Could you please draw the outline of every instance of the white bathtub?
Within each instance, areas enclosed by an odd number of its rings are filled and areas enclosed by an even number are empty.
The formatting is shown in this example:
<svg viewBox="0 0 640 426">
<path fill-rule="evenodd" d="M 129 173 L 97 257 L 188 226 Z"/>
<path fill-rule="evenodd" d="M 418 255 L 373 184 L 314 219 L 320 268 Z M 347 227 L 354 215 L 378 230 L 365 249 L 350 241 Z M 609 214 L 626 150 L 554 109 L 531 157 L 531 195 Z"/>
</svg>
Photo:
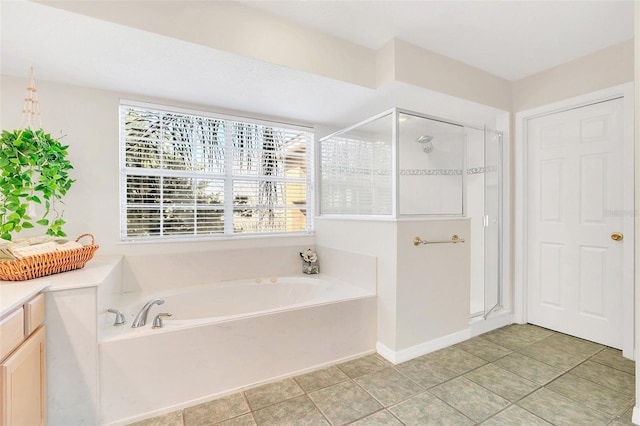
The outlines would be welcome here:
<svg viewBox="0 0 640 426">
<path fill-rule="evenodd" d="M 374 351 L 376 338 L 376 295 L 359 288 L 320 275 L 315 277 L 265 277 L 252 280 L 232 281 L 167 291 L 126 294 L 112 300 L 127 318 L 127 325 L 113 327 L 113 315 L 102 314 L 99 346 L 100 368 L 100 394 L 103 424 L 122 424 L 202 402 L 252 386 L 305 372 Z M 133 329 L 130 325 L 134 316 L 150 298 L 163 298 L 165 304 L 151 307 L 145 327 Z M 171 312 L 174 316 L 164 319 L 163 329 L 151 329 L 153 319 L 159 312 Z"/>
</svg>

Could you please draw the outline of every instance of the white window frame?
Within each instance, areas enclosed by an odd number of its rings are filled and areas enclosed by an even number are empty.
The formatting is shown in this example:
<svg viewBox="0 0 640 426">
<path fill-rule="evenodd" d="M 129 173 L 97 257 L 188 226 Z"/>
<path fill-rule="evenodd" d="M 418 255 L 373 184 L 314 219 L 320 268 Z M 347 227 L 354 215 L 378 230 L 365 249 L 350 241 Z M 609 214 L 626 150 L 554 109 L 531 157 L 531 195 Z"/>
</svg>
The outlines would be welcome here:
<svg viewBox="0 0 640 426">
<path fill-rule="evenodd" d="M 118 107 L 120 167 L 119 177 L 120 201 L 119 205 L 120 217 L 120 239 L 124 242 L 148 241 L 157 242 L 165 241 L 240 238 L 267 236 L 296 236 L 312 234 L 314 230 L 313 221 L 315 210 L 315 155 L 314 128 L 288 123 L 264 120 L 242 116 L 231 115 L 122 99 Z M 212 178 L 224 180 L 224 202 L 220 205 L 224 212 L 224 229 L 223 233 L 207 234 L 196 234 L 162 235 L 128 235 L 127 222 L 127 177 L 131 174 L 157 176 L 168 175 L 167 169 L 151 169 L 126 167 L 126 133 L 123 109 L 131 107 L 166 113 L 182 114 L 225 121 L 225 135 L 231 135 L 230 122 L 241 122 L 245 124 L 272 127 L 309 133 L 305 148 L 306 177 L 303 181 L 299 179 L 290 179 L 286 177 L 270 177 L 269 181 L 277 182 L 306 183 L 306 229 L 302 231 L 256 232 L 234 232 L 233 226 L 234 210 L 233 182 L 237 180 L 248 181 L 265 181 L 264 177 L 257 177 L 233 173 L 232 160 L 233 147 L 231 143 L 225 143 L 225 171 L 221 174 L 213 174 L 193 172 L 180 172 L 181 175 L 198 178 Z"/>
</svg>

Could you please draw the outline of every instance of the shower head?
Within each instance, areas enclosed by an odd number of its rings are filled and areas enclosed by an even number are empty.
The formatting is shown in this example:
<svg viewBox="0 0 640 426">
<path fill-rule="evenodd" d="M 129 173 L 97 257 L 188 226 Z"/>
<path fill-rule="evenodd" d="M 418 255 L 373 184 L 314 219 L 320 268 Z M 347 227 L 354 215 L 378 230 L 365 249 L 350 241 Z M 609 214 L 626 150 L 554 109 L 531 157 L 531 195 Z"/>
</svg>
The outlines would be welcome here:
<svg viewBox="0 0 640 426">
<path fill-rule="evenodd" d="M 417 142 L 423 145 L 423 151 L 426 153 L 430 153 L 433 151 L 434 147 L 432 142 L 433 138 L 433 136 L 427 135 L 423 135 L 417 138 Z"/>
</svg>

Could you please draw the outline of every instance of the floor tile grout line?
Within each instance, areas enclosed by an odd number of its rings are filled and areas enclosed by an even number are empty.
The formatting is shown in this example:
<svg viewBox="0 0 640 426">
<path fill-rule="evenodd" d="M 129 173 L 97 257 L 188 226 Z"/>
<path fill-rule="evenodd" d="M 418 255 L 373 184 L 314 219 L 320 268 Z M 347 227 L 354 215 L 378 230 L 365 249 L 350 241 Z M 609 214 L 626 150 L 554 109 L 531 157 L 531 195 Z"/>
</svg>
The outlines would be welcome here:
<svg viewBox="0 0 640 426">
<path fill-rule="evenodd" d="M 402 401 L 395 402 L 390 405 L 386 405 L 381 401 L 377 398 L 370 392 L 354 379 L 353 378 L 354 382 L 358 385 L 377 402 L 385 409 L 405 401 L 417 395 L 422 393 L 427 390 L 425 387 L 414 381 L 393 368 L 394 367 L 390 367 L 396 371 L 404 377 L 421 388 L 421 392 L 407 397 L 401 400 Z M 374 372 L 368 374 L 374 374 Z M 365 375 L 359 377 L 365 377 Z"/>
<path fill-rule="evenodd" d="M 305 393 L 305 394 L 315 408 L 321 415 L 324 418 L 328 425 L 333 426 L 334 426 L 332 422 L 330 420 L 315 402 L 309 395 Z"/>
<path fill-rule="evenodd" d="M 553 425 L 553 424 L 551 421 L 547 420 L 544 418 L 522 406 L 514 402 L 513 405 L 516 406 L 521 409 L 536 417 L 537 418 L 541 419 L 541 420 L 550 424 Z M 523 397 L 522 399 L 518 400 L 518 402 L 525 398 Z M 527 396 L 531 395 L 533 392 L 528 395 Z M 539 390 L 540 388 L 536 389 Z"/>
<path fill-rule="evenodd" d="M 599 364 L 604 366 L 609 367 L 617 371 L 623 372 L 624 373 L 629 374 L 635 377 L 635 372 L 633 373 L 628 373 L 628 372 L 616 367 L 612 366 L 613 365 L 604 364 L 603 362 L 593 359 L 592 361 Z M 611 349 L 615 350 L 617 349 L 607 347 L 607 348 L 604 349 Z M 632 360 L 630 360 L 628 361 L 634 362 L 636 362 Z"/>
<path fill-rule="evenodd" d="M 353 379 L 347 376 L 345 379 L 342 379 L 334 383 L 314 389 L 309 391 L 303 388 L 303 387 L 296 379 L 296 382 L 298 385 L 306 394 L 318 391 L 335 385 L 341 383 L 351 380 Z M 296 376 L 295 375 L 294 380 L 300 376 Z M 318 371 L 322 371 L 320 370 L 315 370 Z"/>
<path fill-rule="evenodd" d="M 242 391 L 242 395 L 246 405 L 249 410 L 249 414 L 250 414 L 252 419 L 257 426 L 258 423 L 254 414 L 254 409 L 253 411 L 250 405 L 249 406 L 249 401 L 247 395 L 246 396 L 246 391 Z"/>
<path fill-rule="evenodd" d="M 591 410 L 595 411 L 606 416 L 607 416 L 611 417 L 612 415 L 599 410 L 599 409 L 595 408 L 592 406 L 583 402 L 584 401 L 578 401 L 568 396 L 558 392 L 552 389 L 547 388 L 546 385 L 544 387 L 547 391 L 552 392 L 558 395 L 570 400 L 575 403 L 581 405 L 583 405 Z M 618 416 L 614 414 L 613 419 L 614 419 Z"/>
<path fill-rule="evenodd" d="M 460 414 L 464 417 L 472 421 L 474 425 L 479 423 L 481 422 L 477 422 L 473 419 L 472 419 L 461 411 L 455 407 L 454 407 L 449 403 L 435 394 L 428 390 L 425 392 L 427 392 L 432 396 L 436 398 Z M 484 421 L 488 419 L 483 420 Z"/>
<path fill-rule="evenodd" d="M 581 363 L 577 365 L 562 375 L 570 373 L 590 382 L 608 389 L 622 393 L 628 395 L 633 395 L 635 398 L 635 389 L 634 394 L 630 394 L 626 392 L 623 392 L 617 389 L 615 389 L 601 383 L 596 382 L 588 378 L 583 377 L 571 372 L 575 369 L 589 361 L 594 362 L 591 358 L 598 354 L 594 354 L 593 356 L 585 360 Z M 599 364 L 612 369 L 623 373 L 630 374 L 625 372 L 603 364 Z M 635 383 L 635 376 L 631 375 L 634 379 Z"/>
</svg>

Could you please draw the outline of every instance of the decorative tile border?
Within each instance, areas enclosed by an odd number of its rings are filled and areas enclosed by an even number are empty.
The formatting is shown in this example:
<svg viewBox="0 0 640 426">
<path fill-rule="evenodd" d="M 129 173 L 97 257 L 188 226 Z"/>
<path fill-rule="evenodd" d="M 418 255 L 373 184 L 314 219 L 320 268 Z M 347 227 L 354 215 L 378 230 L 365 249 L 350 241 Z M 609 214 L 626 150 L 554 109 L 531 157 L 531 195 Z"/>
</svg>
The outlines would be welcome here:
<svg viewBox="0 0 640 426">
<path fill-rule="evenodd" d="M 400 171 L 400 176 L 413 175 L 426 175 L 449 176 L 453 176 L 462 175 L 463 171 L 460 169 L 405 169 Z M 498 171 L 497 166 L 491 166 L 487 167 L 476 167 L 467 169 L 466 172 L 467 175 L 480 174 L 490 172 L 494 172 Z"/>
<path fill-rule="evenodd" d="M 391 170 L 386 170 L 363 168 L 352 168 L 335 166 L 333 167 L 324 167 L 323 170 L 327 176 L 346 175 L 355 176 L 353 175 L 366 176 L 374 175 L 381 176 L 388 176 L 391 174 Z M 461 169 L 403 169 L 399 171 L 399 176 L 459 176 L 464 173 Z M 466 174 L 470 175 L 494 172 L 498 171 L 497 166 L 492 166 L 488 167 L 476 167 L 467 169 Z"/>
</svg>

